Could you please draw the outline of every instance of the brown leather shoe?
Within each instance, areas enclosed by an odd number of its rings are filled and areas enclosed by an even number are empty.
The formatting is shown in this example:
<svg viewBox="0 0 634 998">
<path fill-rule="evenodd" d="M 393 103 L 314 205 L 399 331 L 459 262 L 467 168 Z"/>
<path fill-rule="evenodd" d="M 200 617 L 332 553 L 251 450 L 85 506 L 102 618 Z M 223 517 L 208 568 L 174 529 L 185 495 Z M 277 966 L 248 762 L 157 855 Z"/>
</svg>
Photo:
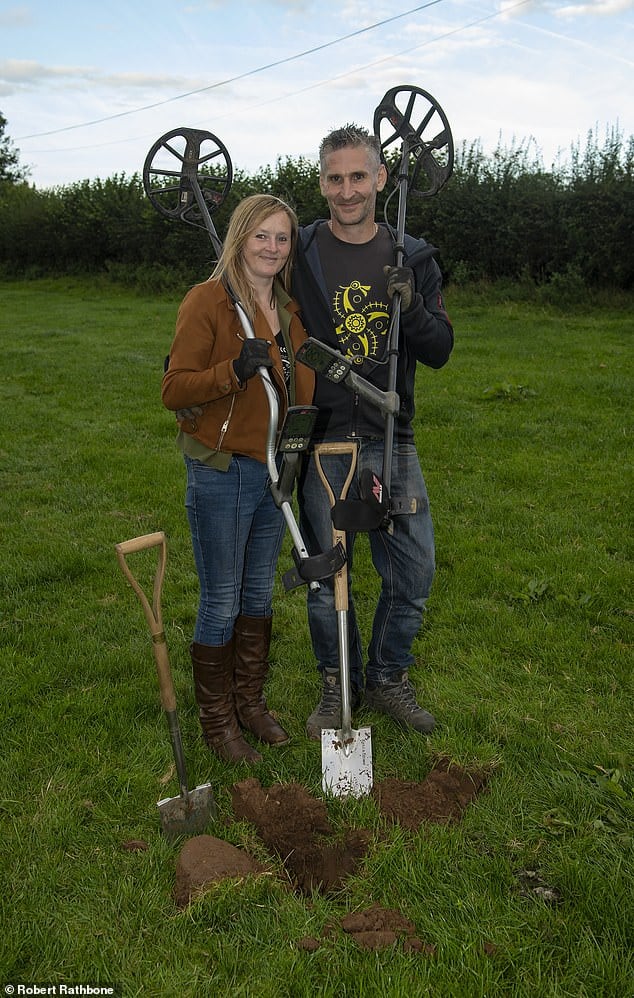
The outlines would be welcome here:
<svg viewBox="0 0 634 998">
<path fill-rule="evenodd" d="M 233 690 L 233 639 L 224 646 L 210 646 L 194 643 L 190 646 L 196 700 L 198 705 L 200 722 L 205 742 L 221 759 L 231 762 L 243 761 L 255 763 L 262 760 L 262 756 L 243 738 L 237 718 Z"/>
<path fill-rule="evenodd" d="M 237 717 L 240 725 L 265 743 L 278 746 L 289 742 L 289 736 L 268 710 L 263 691 L 269 668 L 268 655 L 270 646 L 272 617 L 258 618 L 242 615 L 237 618 L 234 629 L 234 691 Z"/>
</svg>

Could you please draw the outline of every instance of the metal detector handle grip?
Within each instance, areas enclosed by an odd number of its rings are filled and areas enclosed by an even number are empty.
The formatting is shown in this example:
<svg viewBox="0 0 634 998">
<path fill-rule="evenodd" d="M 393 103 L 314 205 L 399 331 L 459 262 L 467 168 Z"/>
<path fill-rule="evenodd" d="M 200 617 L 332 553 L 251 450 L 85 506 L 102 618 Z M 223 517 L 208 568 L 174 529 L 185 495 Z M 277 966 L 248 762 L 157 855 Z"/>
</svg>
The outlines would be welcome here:
<svg viewBox="0 0 634 998">
<path fill-rule="evenodd" d="M 275 460 L 275 447 L 277 428 L 279 421 L 279 405 L 277 392 L 271 378 L 269 370 L 263 366 L 259 366 L 257 370 L 262 382 L 268 400 L 270 415 L 267 433 L 266 450 L 267 467 L 273 484 L 277 484 L 278 478 L 277 466 Z M 255 339 L 255 334 L 250 321 L 240 301 L 232 295 L 235 307 L 246 338 Z"/>
<path fill-rule="evenodd" d="M 400 409 L 400 399 L 398 394 L 395 390 L 389 391 L 383 391 L 375 386 L 356 372 L 350 371 L 344 380 L 344 384 L 377 408 L 385 415 L 389 414 L 393 416 L 397 415 Z"/>
</svg>

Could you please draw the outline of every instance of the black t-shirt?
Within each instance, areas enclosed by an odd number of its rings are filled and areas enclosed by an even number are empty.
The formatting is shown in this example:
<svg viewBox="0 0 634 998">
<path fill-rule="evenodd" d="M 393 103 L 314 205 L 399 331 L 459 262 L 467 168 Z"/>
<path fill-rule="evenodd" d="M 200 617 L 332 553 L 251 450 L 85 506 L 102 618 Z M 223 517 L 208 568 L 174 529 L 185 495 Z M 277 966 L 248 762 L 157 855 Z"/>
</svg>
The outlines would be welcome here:
<svg viewBox="0 0 634 998">
<path fill-rule="evenodd" d="M 280 353 L 284 377 L 287 389 L 290 394 L 291 376 L 291 364 L 290 360 L 282 332 L 279 330 L 275 337 Z"/>
<path fill-rule="evenodd" d="M 387 229 L 380 227 L 372 240 L 362 244 L 343 242 L 333 235 L 328 224 L 322 224 L 317 231 L 317 241 L 339 347 L 343 353 L 361 363 L 368 358 L 380 360 L 385 352 L 389 320 L 389 303 L 383 266 L 392 265 L 394 255 L 391 237 Z"/>
</svg>

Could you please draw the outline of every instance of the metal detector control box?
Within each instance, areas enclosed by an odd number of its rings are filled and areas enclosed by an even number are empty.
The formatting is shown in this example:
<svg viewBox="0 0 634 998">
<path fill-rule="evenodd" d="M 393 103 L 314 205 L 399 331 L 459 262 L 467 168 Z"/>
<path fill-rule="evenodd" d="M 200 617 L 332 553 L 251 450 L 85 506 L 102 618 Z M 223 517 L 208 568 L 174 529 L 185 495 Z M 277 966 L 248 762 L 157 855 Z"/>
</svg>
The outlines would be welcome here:
<svg viewBox="0 0 634 998">
<path fill-rule="evenodd" d="M 308 448 L 318 413 L 318 407 L 310 405 L 289 406 L 278 443 L 278 452 L 285 453 L 303 452 Z"/>
<path fill-rule="evenodd" d="M 310 336 L 300 347 L 296 354 L 296 359 L 317 372 L 323 375 L 330 381 L 337 383 L 343 381 L 351 370 L 351 361 L 337 350 Z"/>
</svg>

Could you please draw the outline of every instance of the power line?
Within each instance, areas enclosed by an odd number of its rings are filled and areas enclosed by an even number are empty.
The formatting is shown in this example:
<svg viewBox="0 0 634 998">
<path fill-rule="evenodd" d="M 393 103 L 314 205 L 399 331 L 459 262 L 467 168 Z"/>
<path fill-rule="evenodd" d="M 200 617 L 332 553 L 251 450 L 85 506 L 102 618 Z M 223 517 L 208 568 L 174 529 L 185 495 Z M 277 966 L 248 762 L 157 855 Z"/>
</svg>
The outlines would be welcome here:
<svg viewBox="0 0 634 998">
<path fill-rule="evenodd" d="M 421 11 L 444 1 L 442 0 L 428 0 L 428 2 L 411 9 L 350 33 L 308 50 L 265 65 L 219 82 L 144 106 L 89 121 L 52 130 L 18 137 L 15 141 L 22 141 L 34 138 L 53 135 L 106 122 L 159 107 L 164 105 L 231 84 L 270 69 L 276 68 L 326 49 L 347 40 L 376 29 L 404 17 Z"/>
<path fill-rule="evenodd" d="M 531 0 L 518 0 L 514 4 L 505 8 L 479 18 L 426 40 L 422 42 L 368 63 L 355 67 L 348 71 L 290 92 L 277 96 L 242 109 L 217 116 L 219 118 L 245 113 L 256 108 L 279 102 L 299 95 L 345 78 L 359 72 L 388 62 L 399 56 L 407 54 L 455 35 L 490 20 L 495 19 L 517 8 L 533 1 Z M 57 150 L 46 149 L 41 151 L 49 154 L 58 151 L 64 153 L 83 150 L 88 148 L 93 149 L 107 147 L 119 144 L 125 144 L 136 139 L 129 138 L 113 141 L 109 141 L 96 146 L 94 144 L 69 147 Z M 209 88 L 203 88 L 202 90 L 192 91 L 192 94 L 200 93 Z M 37 133 L 43 135 L 55 134 L 55 132 Z M 255 70 L 243 75 L 249 75 L 262 70 Z M 83 126 L 69 126 L 74 129 Z M 130 111 L 123 113 L 130 114 L 136 112 Z M 40 150 L 32 150 L 31 153 L 36 153 Z M 294 56 L 290 59 L 300 58 L 298 56 Z M 69 129 L 61 129 L 57 131 L 65 131 Z M 106 118 L 99 121 L 111 120 Z M 169 100 L 175 100 L 180 98 L 172 98 Z M 371 30 L 367 28 L 361 31 Z M 122 115 L 114 115 L 115 118 Z M 221 83 L 214 86 L 221 86 Z M 380 24 L 388 23 L 384 21 Z M 401 17 L 406 15 L 397 15 Z M 423 8 L 415 8 L 418 10 Z"/>
</svg>

